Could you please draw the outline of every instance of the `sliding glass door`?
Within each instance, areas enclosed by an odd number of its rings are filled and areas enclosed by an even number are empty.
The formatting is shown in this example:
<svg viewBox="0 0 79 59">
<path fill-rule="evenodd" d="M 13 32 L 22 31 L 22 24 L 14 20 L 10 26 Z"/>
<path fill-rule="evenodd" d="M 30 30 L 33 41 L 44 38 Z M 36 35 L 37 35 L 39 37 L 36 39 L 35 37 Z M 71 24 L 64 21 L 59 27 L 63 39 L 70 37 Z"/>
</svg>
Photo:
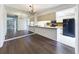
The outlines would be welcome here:
<svg viewBox="0 0 79 59">
<path fill-rule="evenodd" d="M 17 16 L 7 16 L 7 32 L 11 32 L 9 31 L 13 32 L 16 32 L 17 30 Z"/>
</svg>

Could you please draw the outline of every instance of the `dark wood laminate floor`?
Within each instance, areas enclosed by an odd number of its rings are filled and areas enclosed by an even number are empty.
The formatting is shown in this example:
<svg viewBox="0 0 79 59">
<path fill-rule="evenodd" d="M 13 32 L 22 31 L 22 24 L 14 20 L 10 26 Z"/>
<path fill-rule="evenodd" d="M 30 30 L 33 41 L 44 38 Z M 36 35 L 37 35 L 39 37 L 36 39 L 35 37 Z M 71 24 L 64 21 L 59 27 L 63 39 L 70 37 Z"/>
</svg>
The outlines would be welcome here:
<svg viewBox="0 0 79 59">
<path fill-rule="evenodd" d="M 14 40 L 7 42 L 6 41 L 4 45 L 1 49 L 0 47 L 0 53 L 5 54 L 74 54 L 75 53 L 75 49 L 66 45 L 60 43 L 53 40 L 51 40 L 42 36 L 36 34 L 34 35 L 33 35 L 26 37 Z"/>
<path fill-rule="evenodd" d="M 25 30 L 15 31 L 17 32 L 11 31 L 13 30 L 8 30 L 6 37 L 6 39 L 10 39 L 11 38 L 20 36 L 29 34 L 33 33 L 33 32 Z"/>
</svg>

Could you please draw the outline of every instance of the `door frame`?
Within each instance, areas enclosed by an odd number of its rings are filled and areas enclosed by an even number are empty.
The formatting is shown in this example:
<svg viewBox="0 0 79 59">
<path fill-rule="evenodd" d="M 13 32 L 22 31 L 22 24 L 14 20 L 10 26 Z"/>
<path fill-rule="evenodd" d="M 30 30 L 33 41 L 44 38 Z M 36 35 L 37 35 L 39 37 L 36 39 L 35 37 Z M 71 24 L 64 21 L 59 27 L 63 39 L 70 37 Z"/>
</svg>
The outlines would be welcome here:
<svg viewBox="0 0 79 59">
<path fill-rule="evenodd" d="M 8 17 L 15 18 L 16 24 L 16 32 L 18 29 L 18 16 L 14 15 L 7 15 L 7 19 Z"/>
</svg>

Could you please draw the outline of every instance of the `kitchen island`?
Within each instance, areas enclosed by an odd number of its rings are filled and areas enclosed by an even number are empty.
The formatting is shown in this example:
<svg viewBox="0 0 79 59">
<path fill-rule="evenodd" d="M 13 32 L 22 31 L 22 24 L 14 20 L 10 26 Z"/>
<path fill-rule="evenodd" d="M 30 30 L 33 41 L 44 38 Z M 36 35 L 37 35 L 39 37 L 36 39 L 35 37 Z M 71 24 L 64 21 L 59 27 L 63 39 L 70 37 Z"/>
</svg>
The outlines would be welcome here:
<svg viewBox="0 0 79 59">
<path fill-rule="evenodd" d="M 30 31 L 40 35 L 48 38 L 53 40 L 57 40 L 57 27 L 47 27 L 35 26 L 29 26 Z"/>
</svg>

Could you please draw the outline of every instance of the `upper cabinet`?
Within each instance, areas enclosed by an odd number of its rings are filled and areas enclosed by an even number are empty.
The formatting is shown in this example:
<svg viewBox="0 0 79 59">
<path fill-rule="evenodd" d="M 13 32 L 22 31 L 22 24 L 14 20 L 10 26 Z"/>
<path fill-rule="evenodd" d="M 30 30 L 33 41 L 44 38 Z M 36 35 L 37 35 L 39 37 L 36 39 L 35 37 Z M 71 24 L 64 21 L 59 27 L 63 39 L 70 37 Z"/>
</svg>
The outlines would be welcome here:
<svg viewBox="0 0 79 59">
<path fill-rule="evenodd" d="M 71 8 L 70 8 L 56 12 L 56 18 L 57 22 L 62 22 L 63 20 L 63 19 L 67 18 L 65 19 L 70 18 L 75 18 L 75 7 Z"/>
</svg>

